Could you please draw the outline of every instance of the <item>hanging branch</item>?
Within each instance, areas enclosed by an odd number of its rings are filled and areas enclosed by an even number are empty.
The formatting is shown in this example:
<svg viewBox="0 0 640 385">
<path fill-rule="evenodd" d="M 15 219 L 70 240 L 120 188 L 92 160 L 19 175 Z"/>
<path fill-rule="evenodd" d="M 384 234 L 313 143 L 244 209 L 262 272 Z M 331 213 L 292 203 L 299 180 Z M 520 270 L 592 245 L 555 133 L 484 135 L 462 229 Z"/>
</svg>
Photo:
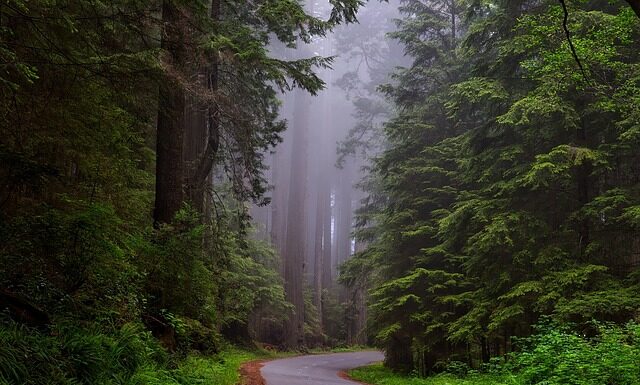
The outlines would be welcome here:
<svg viewBox="0 0 640 385">
<path fill-rule="evenodd" d="M 563 21 L 563 27 L 571 52 L 573 57 L 578 65 L 583 77 L 588 84 L 591 83 L 581 62 L 578 56 L 574 45 L 571 38 L 571 34 L 568 27 L 568 20 L 569 14 L 566 5 L 565 0 L 559 0 L 560 3 L 563 9 L 564 16 Z"/>
</svg>

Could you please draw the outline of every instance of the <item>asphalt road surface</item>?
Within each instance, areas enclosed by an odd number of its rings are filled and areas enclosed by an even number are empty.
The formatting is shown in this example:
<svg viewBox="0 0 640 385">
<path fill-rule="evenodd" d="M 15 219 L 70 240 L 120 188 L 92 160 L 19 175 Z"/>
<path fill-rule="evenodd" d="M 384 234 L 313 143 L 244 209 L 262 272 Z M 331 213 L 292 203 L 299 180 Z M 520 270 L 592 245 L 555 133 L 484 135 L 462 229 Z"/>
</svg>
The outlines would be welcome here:
<svg viewBox="0 0 640 385">
<path fill-rule="evenodd" d="M 262 368 L 261 373 L 266 382 L 266 385 L 352 385 L 355 383 L 339 377 L 338 372 L 369 364 L 375 362 L 381 361 L 385 358 L 381 352 L 373 351 L 360 351 L 362 352 L 339 353 L 316 355 L 310 355 L 284 359 L 267 362 Z"/>
</svg>

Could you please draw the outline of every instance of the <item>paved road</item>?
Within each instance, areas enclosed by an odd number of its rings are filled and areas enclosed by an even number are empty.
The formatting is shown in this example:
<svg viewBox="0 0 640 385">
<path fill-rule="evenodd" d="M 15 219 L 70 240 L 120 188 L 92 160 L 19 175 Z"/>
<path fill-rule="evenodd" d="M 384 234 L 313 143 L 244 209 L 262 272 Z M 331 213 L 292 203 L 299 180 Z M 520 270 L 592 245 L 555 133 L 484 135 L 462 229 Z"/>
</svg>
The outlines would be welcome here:
<svg viewBox="0 0 640 385">
<path fill-rule="evenodd" d="M 344 370 L 366 365 L 374 362 L 381 361 L 385 358 L 381 352 L 373 351 L 361 351 L 363 352 L 342 353 L 338 353 L 318 355 L 310 355 L 272 361 L 266 363 L 261 370 L 262 375 L 266 381 L 266 385 L 352 385 L 355 383 L 338 377 L 338 372 Z"/>
</svg>

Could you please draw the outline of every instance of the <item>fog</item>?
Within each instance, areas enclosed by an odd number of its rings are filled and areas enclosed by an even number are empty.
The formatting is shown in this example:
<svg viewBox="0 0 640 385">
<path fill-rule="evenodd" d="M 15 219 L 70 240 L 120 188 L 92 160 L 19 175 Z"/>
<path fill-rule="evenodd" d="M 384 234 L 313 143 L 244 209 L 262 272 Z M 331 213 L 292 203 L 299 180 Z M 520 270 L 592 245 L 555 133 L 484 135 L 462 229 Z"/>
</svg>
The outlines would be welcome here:
<svg viewBox="0 0 640 385">
<path fill-rule="evenodd" d="M 311 44 L 299 43 L 296 48 L 272 47 L 272 53 L 289 60 L 315 56 L 334 57 L 332 68 L 319 70 L 319 75 L 326 85 L 325 89 L 314 96 L 298 89 L 281 96 L 281 115 L 288 123 L 282 141 L 273 152 L 267 155 L 270 205 L 252 207 L 251 214 L 258 227 L 257 237 L 273 242 L 282 259 L 282 272 L 288 299 L 297 309 L 292 323 L 297 330 L 288 330 L 291 345 L 299 344 L 304 323 L 304 308 L 303 291 L 305 287 L 311 289 L 322 332 L 324 314 L 323 307 L 328 295 L 333 294 L 338 302 L 353 300 L 360 302 L 353 316 L 353 325 L 348 325 L 347 339 L 357 343 L 362 337 L 365 315 L 363 293 L 348 293 L 336 283 L 339 266 L 363 246 L 353 235 L 356 211 L 361 207 L 365 193 L 356 185 L 365 178 L 373 156 L 382 148 L 381 125 L 391 111 L 376 87 L 390 81 L 389 73 L 406 60 L 397 44 L 387 34 L 392 31 L 398 14 L 396 0 L 387 3 L 369 2 L 358 14 L 359 23 L 341 26 L 323 38 L 314 40 Z M 316 16 L 326 19 L 330 7 L 328 2 L 317 1 L 306 5 Z"/>
</svg>

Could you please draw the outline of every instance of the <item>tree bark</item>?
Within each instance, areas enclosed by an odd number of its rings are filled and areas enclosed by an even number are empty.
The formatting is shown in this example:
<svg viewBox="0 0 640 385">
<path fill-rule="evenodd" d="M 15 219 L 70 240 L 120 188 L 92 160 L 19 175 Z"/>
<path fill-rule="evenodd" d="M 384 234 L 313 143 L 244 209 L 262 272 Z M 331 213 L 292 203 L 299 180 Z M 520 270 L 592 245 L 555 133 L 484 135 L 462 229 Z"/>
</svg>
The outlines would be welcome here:
<svg viewBox="0 0 640 385">
<path fill-rule="evenodd" d="M 210 176 L 214 165 L 220 142 L 219 117 L 219 112 L 214 100 L 219 86 L 218 61 L 217 52 L 208 59 L 208 65 L 199 73 L 200 80 L 206 88 L 207 94 L 204 102 L 195 100 L 195 113 L 198 127 L 191 127 L 189 134 L 192 138 L 194 151 L 186 151 L 191 156 L 187 160 L 191 167 L 191 172 L 187 183 L 189 188 L 189 200 L 200 213 L 204 211 L 206 196 L 206 183 Z M 221 14 L 221 0 L 212 0 L 210 16 L 214 22 L 219 22 Z"/>
<path fill-rule="evenodd" d="M 154 210 L 154 223 L 157 227 L 160 223 L 170 223 L 181 206 L 184 199 L 183 184 L 183 159 L 182 155 L 184 130 L 185 95 L 183 87 L 179 82 L 166 76 L 161 83 L 159 91 L 159 106 L 157 127 L 155 203 Z M 181 25 L 182 17 L 179 9 L 169 0 L 164 0 L 162 9 L 163 30 L 161 44 L 161 48 L 167 52 L 170 63 L 174 70 L 178 70 L 182 67 L 185 55 L 183 43 L 184 35 Z"/>
<path fill-rule="evenodd" d="M 452 50 L 455 50 L 457 44 L 456 43 L 457 34 L 456 25 L 456 4 L 455 0 L 451 0 L 450 4 L 451 22 L 451 44 Z"/>
<path fill-rule="evenodd" d="M 315 255 L 314 278 L 315 304 L 318 309 L 318 313 L 320 322 L 320 329 L 322 330 L 323 309 L 322 304 L 322 291 L 331 285 L 331 190 L 325 170 L 321 170 L 317 185 L 318 191 L 316 214 Z M 325 277 L 326 273 L 329 276 Z"/>
<path fill-rule="evenodd" d="M 289 188 L 286 240 L 286 252 L 284 256 L 284 266 L 285 290 L 287 299 L 294 307 L 294 314 L 288 321 L 286 327 L 286 345 L 290 348 L 296 348 L 304 345 L 304 264 L 305 238 L 306 234 L 305 221 L 306 170 L 307 159 L 308 101 L 301 93 L 303 91 L 297 91 L 296 106 L 293 123 L 293 143 L 291 163 L 291 174 Z"/>
<path fill-rule="evenodd" d="M 184 149 L 183 155 L 186 168 L 188 173 L 186 182 L 188 199 L 194 208 L 201 213 L 204 211 L 205 203 L 204 184 L 195 183 L 196 168 L 205 149 L 208 134 L 207 127 L 206 106 L 197 95 L 189 95 L 187 99 L 185 110 L 185 126 Z M 205 75 L 203 72 L 198 75 L 198 83 L 202 85 L 206 84 Z"/>
<path fill-rule="evenodd" d="M 327 181 L 324 194 L 322 194 L 323 200 L 323 208 L 326 214 L 323 217 L 323 231 L 322 250 L 323 248 L 322 285 L 322 289 L 329 289 L 332 285 L 332 230 L 331 226 L 333 218 L 331 202 L 331 198 L 332 190 L 329 181 Z"/>
<path fill-rule="evenodd" d="M 590 177 L 592 170 L 592 166 L 589 160 L 583 160 L 583 163 L 578 167 L 577 176 L 577 187 L 578 203 L 581 208 L 589 203 Z M 590 223 L 588 218 L 580 220 L 578 231 L 578 246 L 581 259 L 582 258 L 586 258 L 586 252 L 590 242 Z M 588 147 L 587 134 L 586 130 L 587 124 L 583 117 L 581 124 L 576 133 L 576 140 L 578 145 L 586 148 Z"/>
<path fill-rule="evenodd" d="M 321 194 L 317 194 L 316 216 L 315 220 L 316 224 L 315 229 L 314 258 L 314 293 L 315 291 L 314 304 L 318 308 L 318 312 L 321 313 L 321 307 L 322 273 L 322 261 L 323 257 L 322 252 L 322 246 L 324 214 L 322 204 L 322 198 Z"/>
<path fill-rule="evenodd" d="M 336 269 L 334 273 L 337 277 L 337 270 L 338 266 L 347 260 L 351 253 L 351 235 L 353 215 L 352 210 L 353 171 L 354 165 L 352 159 L 345 164 L 340 180 L 340 185 L 337 192 L 336 198 L 336 202 L 338 209 L 338 214 L 336 226 L 337 247 L 336 262 L 334 269 Z"/>
<path fill-rule="evenodd" d="M 286 252 L 286 239 L 287 227 L 288 205 L 289 182 L 291 167 L 290 154 L 291 130 L 289 129 L 283 133 L 283 142 L 278 146 L 277 151 L 273 154 L 272 169 L 272 183 L 274 187 L 271 204 L 271 240 L 277 251 L 279 256 L 283 258 L 280 267 L 280 273 L 284 278 L 284 259 Z M 294 101 L 289 95 L 281 95 L 286 101 L 283 106 L 282 116 L 291 116 L 290 105 Z"/>
</svg>

